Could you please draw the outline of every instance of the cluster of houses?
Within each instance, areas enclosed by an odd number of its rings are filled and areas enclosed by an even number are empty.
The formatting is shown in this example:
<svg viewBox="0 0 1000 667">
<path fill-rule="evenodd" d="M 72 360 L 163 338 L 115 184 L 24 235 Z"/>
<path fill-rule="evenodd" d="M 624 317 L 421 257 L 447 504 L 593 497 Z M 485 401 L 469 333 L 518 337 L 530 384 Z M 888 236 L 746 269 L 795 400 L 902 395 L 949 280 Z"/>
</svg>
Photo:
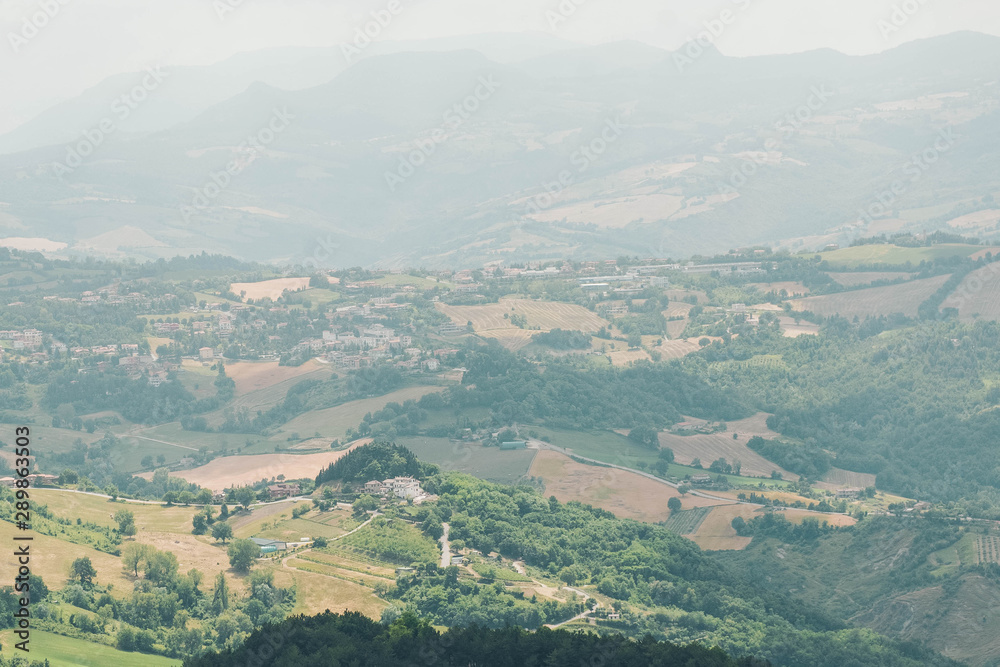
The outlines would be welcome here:
<svg viewBox="0 0 1000 667">
<path fill-rule="evenodd" d="M 268 492 L 272 500 L 277 499 L 293 497 L 301 495 L 301 488 L 299 484 L 293 483 L 280 483 L 268 486 Z"/>
<path fill-rule="evenodd" d="M 24 479 L 28 480 L 31 486 L 55 486 L 58 482 L 58 476 L 49 474 L 36 473 L 27 475 Z M 0 486 L 11 488 L 15 488 L 19 478 L 7 476 L 0 478 Z"/>
<path fill-rule="evenodd" d="M 416 503 L 434 499 L 432 495 L 423 490 L 419 481 L 411 477 L 397 477 L 381 481 L 372 480 L 364 484 L 364 493 L 385 497 L 393 497 L 407 500 L 411 499 Z"/>
</svg>

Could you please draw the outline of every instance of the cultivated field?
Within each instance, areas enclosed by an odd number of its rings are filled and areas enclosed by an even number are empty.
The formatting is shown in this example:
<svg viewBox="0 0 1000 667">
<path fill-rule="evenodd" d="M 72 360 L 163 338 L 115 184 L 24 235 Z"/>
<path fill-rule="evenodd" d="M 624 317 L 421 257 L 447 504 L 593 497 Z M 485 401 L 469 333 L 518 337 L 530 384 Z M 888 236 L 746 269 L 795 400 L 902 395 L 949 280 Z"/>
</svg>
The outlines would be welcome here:
<svg viewBox="0 0 1000 667">
<path fill-rule="evenodd" d="M 1000 223 L 1000 210 L 993 209 L 967 214 L 950 220 L 947 224 L 953 228 L 967 230 L 982 230 Z"/>
<path fill-rule="evenodd" d="M 333 373 L 330 367 L 314 360 L 310 360 L 300 366 L 279 366 L 278 361 L 262 362 L 226 362 L 226 374 L 235 381 L 237 395 L 242 395 L 270 388 L 276 385 L 295 379 L 304 379 L 303 377 L 317 372 L 327 376 Z"/>
<path fill-rule="evenodd" d="M 296 479 L 316 476 L 319 471 L 340 458 L 352 449 L 363 444 L 362 440 L 351 445 L 348 449 L 315 454 L 298 455 L 283 453 L 267 454 L 248 456 L 234 456 L 218 458 L 205 465 L 193 469 L 174 472 L 170 475 L 204 487 L 217 491 L 236 486 L 249 485 L 261 480 L 275 478 L 282 474 L 288 479 Z M 152 473 L 147 472 L 137 475 L 147 479 L 152 478 Z"/>
<path fill-rule="evenodd" d="M 709 507 L 702 507 L 689 510 L 685 510 L 671 514 L 670 518 L 665 522 L 664 527 L 671 531 L 681 535 L 687 535 L 695 532 L 704 520 L 711 512 L 713 508 Z"/>
<path fill-rule="evenodd" d="M 870 486 L 875 486 L 876 478 L 874 474 L 854 472 L 836 468 L 832 468 L 823 478 L 823 482 L 834 485 L 838 488 L 866 488 Z"/>
<path fill-rule="evenodd" d="M 890 315 L 896 313 L 901 313 L 909 317 L 915 317 L 921 303 L 928 299 L 947 281 L 949 276 L 935 277 L 896 285 L 864 289 L 837 294 L 806 298 L 790 301 L 794 311 L 809 311 L 825 317 L 837 315 L 850 319 L 856 316 L 862 319 L 871 316 Z"/>
<path fill-rule="evenodd" d="M 982 250 L 982 247 L 965 244 L 939 244 L 928 247 L 900 247 L 892 245 L 876 244 L 851 247 L 820 253 L 821 257 L 831 265 L 849 269 L 874 264 L 896 265 L 902 267 L 907 264 L 918 265 L 921 261 L 957 257 L 967 257 Z M 815 256 L 813 252 L 808 256 Z"/>
<path fill-rule="evenodd" d="M 528 475 L 537 451 L 533 449 L 502 451 L 497 447 L 484 447 L 477 443 L 461 441 L 452 441 L 447 438 L 417 437 L 398 437 L 395 442 L 410 449 L 420 460 L 440 466 L 443 470 L 463 472 L 490 481 L 505 484 L 515 484 Z"/>
<path fill-rule="evenodd" d="M 286 291 L 292 292 L 307 289 L 311 278 L 283 278 L 251 283 L 232 283 L 229 290 L 234 294 L 242 296 L 244 300 L 249 299 L 259 300 L 266 297 L 276 301 Z"/>
<path fill-rule="evenodd" d="M 737 504 L 715 507 L 694 533 L 687 536 L 702 548 L 708 550 L 743 550 L 750 542 L 752 538 L 738 536 L 730 523 L 737 515 L 748 521 L 768 511 L 758 505 Z M 836 526 L 852 525 L 857 522 L 849 516 L 811 512 L 807 510 L 791 509 L 775 511 L 794 523 L 799 524 L 807 517 Z"/>
<path fill-rule="evenodd" d="M 967 321 L 977 319 L 1000 320 L 1000 263 L 993 263 L 975 271 L 966 277 L 956 290 L 943 304 L 943 308 L 958 308 L 960 319 Z"/>
<path fill-rule="evenodd" d="M 647 350 L 641 349 L 630 350 L 626 349 L 608 352 L 606 356 L 609 358 L 613 366 L 626 366 L 638 361 L 649 361 L 651 358 Z"/>
<path fill-rule="evenodd" d="M 578 305 L 565 303 L 506 298 L 495 304 L 471 306 L 454 306 L 438 303 L 437 308 L 457 324 L 464 325 L 471 320 L 474 330 L 478 333 L 504 329 L 517 329 L 509 318 L 512 314 L 525 317 L 528 327 L 536 327 L 544 332 L 552 329 L 577 330 L 590 333 L 610 324 L 592 312 Z"/>
<path fill-rule="evenodd" d="M 661 354 L 663 359 L 675 359 L 683 357 L 693 353 L 701 349 L 698 338 L 688 338 L 690 339 L 664 340 L 662 344 L 654 349 Z"/>
<path fill-rule="evenodd" d="M 902 272 L 859 272 L 849 273 L 831 272 L 827 274 L 836 282 L 846 287 L 860 287 L 867 286 L 874 282 L 881 281 L 895 281 L 901 279 L 909 280 L 913 274 Z"/>
<path fill-rule="evenodd" d="M 976 543 L 976 553 L 980 564 L 991 563 L 1000 563 L 1000 537 L 996 536 L 979 536 Z"/>
<path fill-rule="evenodd" d="M 539 332 L 530 330 L 518 329 L 496 329 L 482 332 L 478 332 L 482 337 L 495 339 L 506 348 L 510 350 L 515 351 L 522 349 L 531 343 L 532 336 Z"/>
<path fill-rule="evenodd" d="M 356 400 L 335 407 L 311 411 L 297 417 L 282 426 L 279 432 L 272 437 L 272 441 L 284 441 L 293 433 L 298 433 L 303 437 L 309 437 L 316 433 L 325 438 L 342 438 L 348 428 L 357 428 L 366 414 L 383 409 L 388 403 L 396 402 L 401 404 L 408 400 L 418 400 L 425 395 L 442 391 L 444 387 L 436 386 L 421 386 L 401 389 L 379 397 Z"/>
<path fill-rule="evenodd" d="M 529 473 L 533 477 L 541 478 L 545 484 L 545 496 L 553 495 L 562 502 L 577 501 L 613 512 L 616 516 L 654 523 L 665 521 L 671 516 L 666 503 L 672 497 L 680 497 L 683 509 L 711 506 L 726 502 L 688 495 L 681 496 L 676 489 L 668 485 L 637 474 L 615 469 L 581 464 L 560 453 L 549 450 L 541 450 L 536 456 Z"/>
<path fill-rule="evenodd" d="M 798 476 L 769 461 L 747 447 L 748 440 L 755 435 L 768 439 L 777 438 L 778 434 L 770 430 L 766 424 L 767 414 L 759 413 L 753 417 L 727 423 L 727 431 L 711 434 L 699 434 L 682 436 L 664 432 L 659 434 L 660 446 L 672 448 L 677 464 L 688 465 L 697 457 L 706 469 L 711 462 L 724 457 L 730 464 L 738 460 L 742 464 L 741 474 L 745 476 L 769 477 L 772 471 L 778 470 L 786 480 L 797 480 Z M 733 440 L 733 434 L 738 434 L 738 439 Z"/>
</svg>

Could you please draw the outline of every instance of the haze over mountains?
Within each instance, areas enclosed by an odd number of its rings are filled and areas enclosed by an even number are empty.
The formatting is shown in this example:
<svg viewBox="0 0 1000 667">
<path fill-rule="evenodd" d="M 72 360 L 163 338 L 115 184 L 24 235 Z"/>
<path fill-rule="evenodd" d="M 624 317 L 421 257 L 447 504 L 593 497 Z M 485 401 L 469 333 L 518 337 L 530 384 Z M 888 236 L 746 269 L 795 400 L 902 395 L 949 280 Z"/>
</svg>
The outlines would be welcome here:
<svg viewBox="0 0 1000 667">
<path fill-rule="evenodd" d="M 350 66 L 340 49 L 283 49 L 244 54 L 210 67 L 169 68 L 159 80 L 146 73 L 121 74 L 0 138 L 0 237 L 43 237 L 76 250 L 149 258 L 208 250 L 255 260 L 335 265 L 462 266 L 486 261 L 627 255 L 680 257 L 763 243 L 804 251 L 875 234 L 948 228 L 988 238 L 1000 235 L 991 212 L 1000 186 L 1000 38 L 963 33 L 912 43 L 879 55 L 852 58 L 832 51 L 738 59 L 686 48 L 675 54 L 634 42 L 581 47 L 546 36 L 499 35 L 415 43 L 374 43 Z M 129 91 L 147 81 L 141 100 Z"/>
</svg>

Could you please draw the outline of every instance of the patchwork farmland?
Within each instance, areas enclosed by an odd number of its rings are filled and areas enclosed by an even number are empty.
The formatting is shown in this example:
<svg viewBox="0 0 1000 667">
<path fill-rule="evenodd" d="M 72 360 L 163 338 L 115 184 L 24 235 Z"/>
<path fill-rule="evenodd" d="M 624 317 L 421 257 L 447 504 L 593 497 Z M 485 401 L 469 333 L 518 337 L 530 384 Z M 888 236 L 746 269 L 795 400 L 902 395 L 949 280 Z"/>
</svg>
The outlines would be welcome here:
<svg viewBox="0 0 1000 667">
<path fill-rule="evenodd" d="M 739 460 L 742 466 L 741 474 L 745 476 L 769 477 L 772 471 L 778 470 L 786 480 L 798 480 L 798 475 L 785 470 L 761 456 L 747 447 L 748 440 L 755 435 L 770 439 L 779 436 L 766 426 L 766 413 L 760 413 L 753 417 L 727 423 L 727 431 L 711 434 L 679 435 L 663 432 L 659 434 L 660 447 L 669 447 L 674 453 L 676 462 L 683 465 L 689 465 L 698 458 L 706 469 L 714 460 L 724 457 L 729 464 Z M 738 439 L 733 438 L 734 433 L 738 435 Z"/>
<path fill-rule="evenodd" d="M 672 497 L 681 498 L 683 510 L 721 504 L 725 501 L 688 495 L 681 496 L 676 489 L 668 485 L 631 472 L 609 468 L 581 464 L 560 453 L 543 449 L 536 456 L 529 474 L 544 481 L 545 495 L 553 495 L 562 502 L 577 501 L 607 510 L 622 518 L 629 518 L 652 523 L 663 522 L 671 517 L 666 502 Z"/>
<path fill-rule="evenodd" d="M 808 311 L 824 317 L 839 315 L 852 320 L 855 316 L 862 318 L 899 313 L 909 317 L 915 317 L 920 305 L 929 298 L 948 280 L 949 276 L 946 275 L 889 286 L 863 289 L 836 294 L 798 299 L 789 301 L 794 311 Z"/>
<path fill-rule="evenodd" d="M 510 320 L 510 316 L 515 315 L 524 317 L 528 327 L 535 327 L 543 331 L 555 329 L 574 330 L 592 332 L 609 325 L 607 321 L 581 306 L 564 303 L 505 298 L 494 304 L 470 306 L 454 306 L 438 303 L 437 308 L 457 324 L 463 325 L 471 321 L 474 329 L 477 333 L 508 329 L 519 329 Z"/>
</svg>

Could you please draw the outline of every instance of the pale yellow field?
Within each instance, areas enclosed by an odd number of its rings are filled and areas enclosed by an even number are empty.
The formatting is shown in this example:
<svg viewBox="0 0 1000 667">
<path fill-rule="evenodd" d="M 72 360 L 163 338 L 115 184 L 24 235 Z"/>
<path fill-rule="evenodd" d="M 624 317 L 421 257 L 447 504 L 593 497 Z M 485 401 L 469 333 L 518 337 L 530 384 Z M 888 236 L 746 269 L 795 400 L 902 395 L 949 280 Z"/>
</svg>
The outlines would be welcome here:
<svg viewBox="0 0 1000 667">
<path fill-rule="evenodd" d="M 1000 210 L 993 209 L 967 214 L 950 220 L 947 224 L 951 227 L 961 229 L 981 228 L 994 225 L 1000 222 Z"/>
<path fill-rule="evenodd" d="M 478 333 L 499 330 L 519 329 L 511 323 L 509 316 L 516 315 L 526 317 L 528 327 L 539 327 L 529 334 L 555 329 L 574 330 L 592 332 L 609 325 L 607 321 L 581 306 L 557 302 L 534 301 L 522 299 L 504 298 L 497 303 L 473 306 L 454 306 L 438 303 L 437 308 L 457 324 L 464 325 L 471 320 L 474 330 Z"/>
<path fill-rule="evenodd" d="M 674 359 L 683 357 L 702 349 L 698 342 L 699 339 L 691 338 L 692 339 L 664 340 L 662 344 L 654 349 L 660 353 L 664 359 Z"/>
<path fill-rule="evenodd" d="M 752 538 L 738 536 L 730 524 L 735 517 L 741 516 L 746 522 L 767 512 L 762 506 L 743 504 L 720 506 L 712 510 L 693 535 L 685 536 L 694 541 L 702 548 L 708 550 L 738 550 L 746 548 Z M 855 519 L 843 515 L 822 513 L 796 509 L 775 511 L 796 525 L 806 518 L 813 518 L 834 526 L 847 526 L 856 523 Z"/>
<path fill-rule="evenodd" d="M 276 279 L 252 283 L 234 283 L 229 287 L 232 293 L 243 297 L 244 300 L 249 299 L 256 299 L 269 298 L 273 300 L 280 298 L 285 291 L 293 292 L 308 289 L 310 278 L 304 278 L 288 278 Z"/>
<path fill-rule="evenodd" d="M 647 522 L 661 522 L 670 517 L 666 502 L 672 497 L 680 497 L 683 509 L 718 505 L 726 502 L 689 495 L 681 496 L 675 488 L 640 475 L 622 470 L 580 464 L 560 453 L 549 450 L 541 450 L 535 457 L 529 472 L 530 476 L 543 478 L 545 486 L 545 496 L 553 495 L 562 502 L 577 501 L 607 510 L 622 518 L 629 518 Z"/>
<path fill-rule="evenodd" d="M 71 519 L 77 518 L 104 526 L 117 526 L 112 515 L 120 509 L 125 509 L 133 513 L 138 531 L 152 530 L 185 534 L 190 534 L 192 518 L 198 508 L 181 506 L 167 507 L 157 504 L 110 502 L 106 498 L 84 494 L 51 489 L 36 489 L 33 493 L 33 498 L 46 505 L 59 516 Z"/>
<path fill-rule="evenodd" d="M 633 350 L 617 350 L 606 354 L 611 361 L 612 365 L 617 366 L 626 366 L 638 361 L 647 361 L 651 360 L 649 353 L 643 349 L 637 349 Z"/>
<path fill-rule="evenodd" d="M 310 360 L 300 366 L 279 366 L 278 361 L 260 362 L 227 362 L 226 367 L 226 374 L 235 381 L 237 396 L 268 388 L 279 383 L 318 371 L 332 372 L 329 367 L 314 360 Z"/>
<path fill-rule="evenodd" d="M 63 541 L 53 537 L 18 530 L 14 524 L 0 520 L 0 539 L 5 545 L 9 545 L 9 553 L 14 553 L 14 537 L 29 534 L 34 538 L 30 544 L 32 571 L 41 574 L 47 586 L 52 589 L 61 589 L 67 585 L 70 565 L 76 558 L 89 557 L 98 573 L 97 581 L 101 584 L 114 584 L 115 588 L 122 591 L 131 590 L 131 584 L 122 573 L 120 559 L 92 548 Z M 17 564 L 11 555 L 0 560 L 0 580 L 10 586 L 16 577 Z"/>
<path fill-rule="evenodd" d="M 348 449 L 314 454 L 297 455 L 284 453 L 257 455 L 220 457 L 203 466 L 189 470 L 183 470 L 171 473 L 171 477 L 178 477 L 194 484 L 217 491 L 236 486 L 250 485 L 263 479 L 271 479 L 283 474 L 287 479 L 313 477 L 326 467 L 366 441 L 359 441 L 352 444 Z M 153 473 L 148 472 L 137 475 L 149 479 Z"/>
</svg>

